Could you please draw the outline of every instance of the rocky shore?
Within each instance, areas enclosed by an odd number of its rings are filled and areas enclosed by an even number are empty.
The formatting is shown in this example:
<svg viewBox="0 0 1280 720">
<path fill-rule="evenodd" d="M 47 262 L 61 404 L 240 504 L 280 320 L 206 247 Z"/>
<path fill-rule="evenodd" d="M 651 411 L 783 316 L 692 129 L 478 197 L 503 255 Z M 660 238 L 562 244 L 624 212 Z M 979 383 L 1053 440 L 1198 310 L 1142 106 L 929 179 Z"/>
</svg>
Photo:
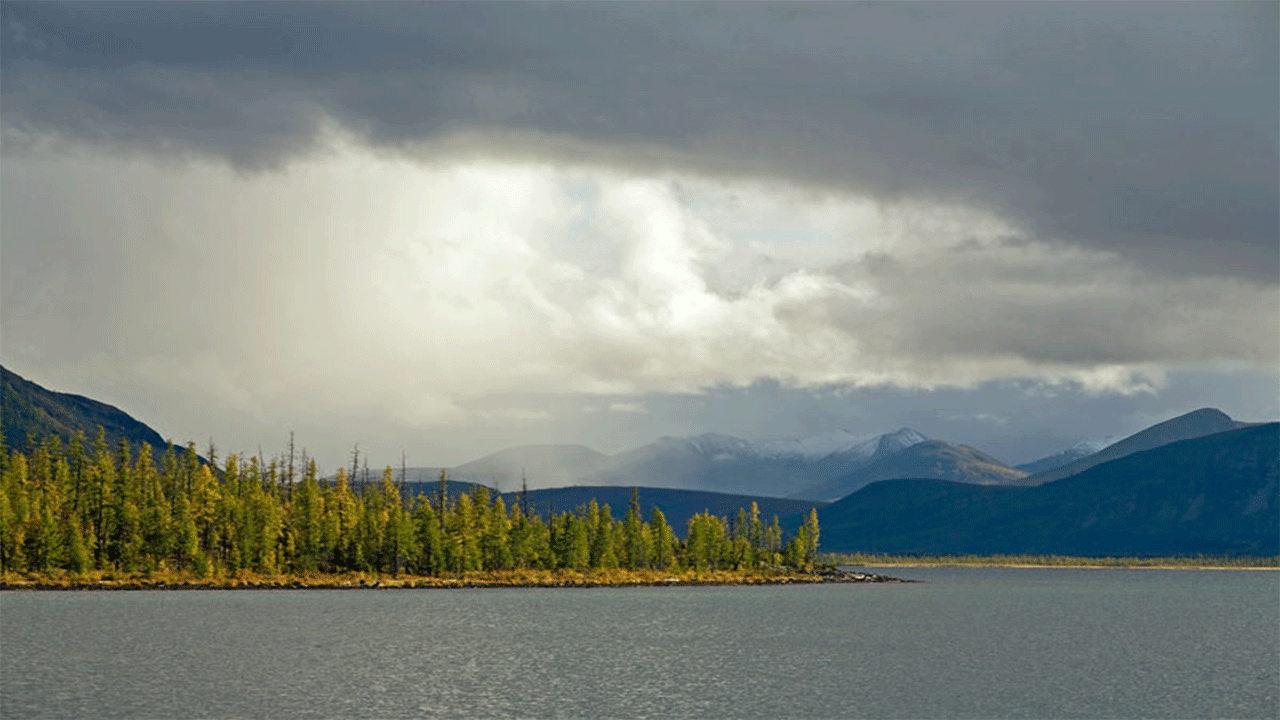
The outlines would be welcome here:
<svg viewBox="0 0 1280 720">
<path fill-rule="evenodd" d="M 875 574 L 844 570 L 836 568 L 825 568 L 818 570 L 815 574 L 823 578 L 821 582 L 844 583 L 870 582 L 875 583 L 907 583 L 916 581 Z"/>
</svg>

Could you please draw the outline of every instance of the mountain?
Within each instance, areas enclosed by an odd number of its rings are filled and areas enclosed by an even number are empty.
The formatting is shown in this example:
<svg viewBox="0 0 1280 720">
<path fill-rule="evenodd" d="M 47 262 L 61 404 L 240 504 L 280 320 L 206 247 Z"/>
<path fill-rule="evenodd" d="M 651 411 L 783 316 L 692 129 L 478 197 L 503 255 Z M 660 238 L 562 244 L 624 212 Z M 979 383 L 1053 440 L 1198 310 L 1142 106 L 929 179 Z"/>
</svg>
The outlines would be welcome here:
<svg viewBox="0 0 1280 720">
<path fill-rule="evenodd" d="M 449 470 L 450 477 L 475 482 L 508 490 L 519 487 L 523 475 L 531 487 L 550 487 L 568 485 L 589 476 L 605 465 L 610 457 L 583 445 L 531 445 L 505 449 Z"/>
<path fill-rule="evenodd" d="M 768 525 L 776 515 L 780 518 L 795 518 L 794 524 L 798 525 L 800 517 L 811 509 L 823 507 L 826 503 L 669 488 L 641 487 L 636 488 L 644 520 L 648 520 L 654 506 L 661 509 L 668 523 L 678 536 L 683 537 L 688 522 L 696 513 L 707 512 L 734 520 L 739 509 L 749 512 L 752 502 L 757 503 L 760 519 Z M 594 499 L 600 506 L 609 505 L 613 517 L 619 519 L 626 515 L 633 488 L 612 486 L 572 486 L 528 491 L 526 499 L 528 508 L 546 518 L 548 514 L 571 510 Z M 518 493 L 504 493 L 503 498 L 508 507 L 518 501 Z"/>
<path fill-rule="evenodd" d="M 1105 462 L 1065 479 L 1030 487 L 978 485 L 924 479 L 880 481 L 819 510 L 823 550 L 927 554 L 1058 554 L 1087 556 L 1232 555 L 1272 556 L 1280 553 L 1280 423 L 1269 423 L 1170 443 Z"/>
<path fill-rule="evenodd" d="M 809 489 L 834 483 L 856 471 L 864 468 L 872 463 L 918 444 L 926 442 L 929 438 L 918 432 L 909 428 L 901 428 L 895 432 L 874 436 L 869 440 L 821 459 L 806 469 L 805 478 Z M 823 500 L 828 499 L 802 490 L 791 496 Z"/>
<path fill-rule="evenodd" d="M 158 458 L 169 445 L 156 431 L 118 408 L 78 395 L 50 391 L 0 366 L 0 422 L 5 448 L 27 450 L 29 437 L 38 443 L 51 435 L 69 442 L 78 431 L 83 433 L 87 441 L 92 442 L 99 427 L 103 428 L 107 444 L 112 448 L 125 438 L 136 448 L 141 442 L 153 446 L 153 455 Z"/>
<path fill-rule="evenodd" d="M 1214 408 L 1203 408 L 1157 424 L 1110 445 L 1098 452 L 1063 466 L 1040 472 L 1022 479 L 1018 484 L 1027 485 L 1039 485 L 1066 478 L 1103 463 L 1124 457 L 1132 453 L 1155 448 L 1173 442 L 1201 437 L 1247 426 L 1249 424 L 1235 421 L 1224 413 Z"/>
<path fill-rule="evenodd" d="M 912 444 L 924 441 L 927 437 L 909 428 L 902 428 L 894 432 L 881 435 L 873 434 L 856 435 L 842 429 L 820 435 L 797 439 L 776 439 L 751 442 L 752 452 L 759 458 L 788 459 L 816 462 L 835 457 L 850 458 L 868 458 L 907 447 Z"/>
<path fill-rule="evenodd" d="M 994 485 L 1009 484 L 1023 478 L 1024 472 L 1009 467 L 994 458 L 971 447 L 938 440 L 927 440 L 890 453 L 880 455 L 856 470 L 833 481 L 803 490 L 793 497 L 830 501 L 843 497 L 877 481 L 899 478 L 922 478 L 950 480 L 979 485 Z"/>
<path fill-rule="evenodd" d="M 1105 437 L 1084 439 L 1057 453 L 1026 463 L 1013 466 L 1017 469 L 1029 474 L 1034 474 L 1056 469 L 1070 464 L 1076 461 L 1097 453 L 1121 439 L 1121 436 L 1109 436 Z"/>
<path fill-rule="evenodd" d="M 858 435 L 842 430 L 801 439 L 748 440 L 728 435 L 710 433 L 687 437 L 664 437 L 647 445 L 611 456 L 576 445 L 526 446 L 505 450 L 451 469 L 450 477 L 513 490 L 524 473 L 530 488 L 565 487 L 570 485 L 666 488 L 812 501 L 831 501 L 878 480 L 905 477 L 927 477 L 985 484 L 1004 484 L 1020 479 L 1024 474 L 971 447 L 934 440 L 906 427 L 884 434 Z"/>
<path fill-rule="evenodd" d="M 804 467 L 806 461 L 796 457 L 762 456 L 753 443 L 736 437 L 714 434 L 704 434 L 692 437 L 664 437 L 653 443 L 612 457 L 608 465 L 583 480 L 589 484 L 678 488 L 777 496 L 789 494 L 785 489 L 791 486 Z"/>
<path fill-rule="evenodd" d="M 611 457 L 606 465 L 583 480 L 583 484 L 665 487 L 780 497 L 791 496 L 807 488 L 845 475 L 875 459 L 923 441 L 925 436 L 907 427 L 892 433 L 860 436 L 843 431 L 805 439 L 752 441 L 720 434 L 705 434 L 692 437 L 665 437 L 651 444 Z"/>
</svg>

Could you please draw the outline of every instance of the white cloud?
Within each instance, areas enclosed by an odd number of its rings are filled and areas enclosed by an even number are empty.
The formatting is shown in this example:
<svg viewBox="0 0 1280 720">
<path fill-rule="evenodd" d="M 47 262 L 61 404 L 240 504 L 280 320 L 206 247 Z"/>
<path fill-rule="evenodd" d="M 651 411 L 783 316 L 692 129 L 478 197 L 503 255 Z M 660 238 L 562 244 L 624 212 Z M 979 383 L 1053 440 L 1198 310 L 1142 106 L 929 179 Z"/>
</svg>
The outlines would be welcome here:
<svg viewBox="0 0 1280 720">
<path fill-rule="evenodd" d="M 612 413 L 620 413 L 643 414 L 647 412 L 645 405 L 638 402 L 615 402 L 609 404 L 607 410 Z"/>
<path fill-rule="evenodd" d="M 958 205 L 880 202 L 766 184 L 491 161 L 425 163 L 373 155 L 348 145 L 273 173 L 240 175 L 216 165 L 169 166 L 96 156 L 4 159 L 4 340 L 50 368 L 87 355 L 132 371 L 188 402 L 244 411 L 269 424 L 302 416 L 379 417 L 426 430 L 460 422 L 546 424 L 553 415 L 527 406 L 489 407 L 484 398 L 524 393 L 615 396 L 610 413 L 644 413 L 645 405 L 626 396 L 688 392 L 773 378 L 792 386 L 970 387 L 1005 378 L 1074 386 L 1091 393 L 1154 393 L 1170 368 L 1276 367 L 1276 299 L 1273 287 L 1222 277 L 1166 279 L 1109 253 L 1025 238 L 1002 218 Z"/>
</svg>

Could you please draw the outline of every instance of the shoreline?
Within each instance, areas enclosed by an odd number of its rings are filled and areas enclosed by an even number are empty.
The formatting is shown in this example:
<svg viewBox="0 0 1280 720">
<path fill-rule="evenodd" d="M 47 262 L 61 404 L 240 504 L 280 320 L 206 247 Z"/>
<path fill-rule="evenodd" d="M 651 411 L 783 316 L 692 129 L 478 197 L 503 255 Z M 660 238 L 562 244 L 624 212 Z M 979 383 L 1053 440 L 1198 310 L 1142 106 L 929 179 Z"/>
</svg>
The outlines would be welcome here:
<svg viewBox="0 0 1280 720">
<path fill-rule="evenodd" d="M 559 588 L 741 586 L 853 583 L 908 583 L 912 581 L 871 573 L 833 569 L 826 569 L 813 573 L 792 573 L 772 575 L 716 571 L 687 574 L 640 572 L 622 574 L 618 573 L 492 572 L 465 574 L 461 577 L 404 576 L 396 577 L 378 577 L 364 574 L 338 575 L 219 577 L 213 578 L 149 578 L 138 575 L 96 578 L 35 576 L 7 577 L 0 581 L 0 591 L 63 591 L 86 592 L 111 591 L 264 590 L 415 590 L 497 588 Z"/>
<path fill-rule="evenodd" d="M 1078 556 L 1047 554 L 936 554 L 908 554 L 845 552 L 822 553 L 817 559 L 825 565 L 850 568 L 902 567 L 1001 567 L 1035 569 L 1150 569 L 1173 570 L 1247 570 L 1280 571 L 1280 556 L 1216 556 L 1212 555 L 1126 556 Z"/>
<path fill-rule="evenodd" d="M 955 562 L 898 562 L 851 564 L 844 564 L 845 567 L 883 568 L 894 567 L 916 568 L 933 567 L 960 568 L 1007 568 L 1030 569 L 1076 569 L 1087 570 L 1110 569 L 1144 570 L 1229 571 L 1280 571 L 1280 566 L 1249 566 L 1179 565 L 1175 564 L 1159 565 L 1135 564 L 1131 565 L 1119 564 L 1054 564 Z"/>
</svg>

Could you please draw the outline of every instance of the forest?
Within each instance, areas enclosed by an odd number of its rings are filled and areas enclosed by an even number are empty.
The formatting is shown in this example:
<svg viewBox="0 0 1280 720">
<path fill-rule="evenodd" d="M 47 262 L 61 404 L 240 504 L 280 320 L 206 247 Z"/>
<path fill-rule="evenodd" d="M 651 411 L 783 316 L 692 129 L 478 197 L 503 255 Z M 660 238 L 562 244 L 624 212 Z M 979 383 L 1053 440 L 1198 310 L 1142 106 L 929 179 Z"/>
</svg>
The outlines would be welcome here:
<svg viewBox="0 0 1280 720">
<path fill-rule="evenodd" d="M 100 571 L 146 574 L 159 572 L 205 578 L 251 573 L 265 576 L 356 573 L 442 577 L 480 571 L 532 570 L 581 572 L 658 570 L 671 572 L 734 571 L 742 573 L 813 570 L 820 531 L 813 511 L 793 536 L 785 539 L 776 516 L 764 523 L 754 503 L 729 519 L 704 512 L 690 519 L 681 539 L 656 506 L 644 517 L 635 492 L 622 518 L 595 502 L 544 517 L 525 505 L 520 494 L 508 508 L 501 495 L 479 486 L 461 494 L 449 493 L 447 474 L 441 473 L 438 491 L 408 496 L 392 467 L 385 468 L 379 481 L 354 483 L 345 467 L 326 480 L 305 453 L 296 465 L 293 451 L 272 460 L 229 454 L 219 462 L 213 445 L 202 459 L 193 443 L 180 450 L 171 445 L 157 459 L 148 443 L 108 445 L 101 430 L 90 443 L 80 434 L 65 443 L 53 436 L 22 450 L 0 448 L 0 572 L 75 574 Z"/>
</svg>

